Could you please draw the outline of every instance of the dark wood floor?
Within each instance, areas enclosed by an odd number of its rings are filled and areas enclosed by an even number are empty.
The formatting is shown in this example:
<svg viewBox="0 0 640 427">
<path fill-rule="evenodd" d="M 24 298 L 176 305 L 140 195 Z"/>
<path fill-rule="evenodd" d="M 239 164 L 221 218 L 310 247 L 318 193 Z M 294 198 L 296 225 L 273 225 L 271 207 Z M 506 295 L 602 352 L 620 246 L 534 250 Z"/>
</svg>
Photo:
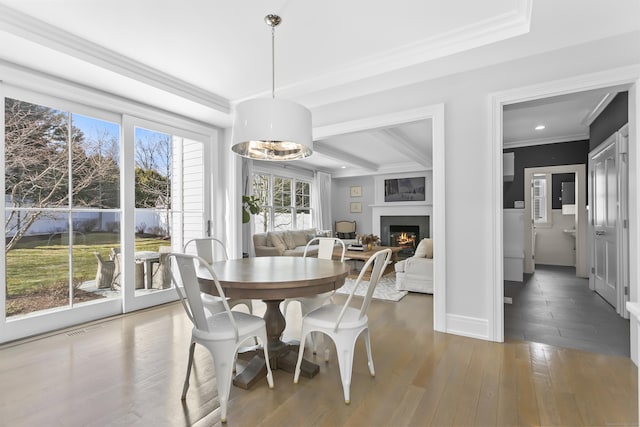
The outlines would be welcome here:
<svg viewBox="0 0 640 427">
<path fill-rule="evenodd" d="M 570 267 L 537 265 L 534 275 L 525 275 L 525 282 L 505 282 L 505 296 L 512 298 L 512 303 L 504 306 L 504 326 L 505 337 L 548 344 L 560 347 L 578 349 L 597 353 L 630 357 L 629 336 L 630 327 L 629 320 L 621 318 L 609 304 L 596 293 L 589 289 L 588 279 L 576 278 L 574 268 Z"/>
<path fill-rule="evenodd" d="M 638 425 L 637 369 L 628 357 L 611 356 L 510 339 L 503 343 L 494 343 L 433 331 L 433 300 L 430 295 L 410 294 L 397 303 L 374 300 L 368 312 L 376 377 L 369 376 L 364 345 L 359 339 L 354 358 L 350 405 L 344 404 L 336 357 L 332 348 L 329 363 L 320 362 L 320 373 L 313 379 L 303 378 L 294 386 L 292 373 L 274 371 L 275 389 L 269 390 L 265 379 L 249 390 L 231 388 L 227 426 L 495 426 L 573 426 Z M 175 303 L 83 326 L 46 337 L 0 347 L 0 426 L 155 426 L 220 426 L 220 414 L 213 365 L 207 352 L 199 346 L 195 354 L 195 368 L 186 402 L 181 403 L 180 396 L 186 365 L 191 327 L 179 304 Z M 285 337 L 296 338 L 299 333 L 299 310 L 289 308 Z M 265 308 L 262 303 L 254 305 L 258 313 Z"/>
</svg>

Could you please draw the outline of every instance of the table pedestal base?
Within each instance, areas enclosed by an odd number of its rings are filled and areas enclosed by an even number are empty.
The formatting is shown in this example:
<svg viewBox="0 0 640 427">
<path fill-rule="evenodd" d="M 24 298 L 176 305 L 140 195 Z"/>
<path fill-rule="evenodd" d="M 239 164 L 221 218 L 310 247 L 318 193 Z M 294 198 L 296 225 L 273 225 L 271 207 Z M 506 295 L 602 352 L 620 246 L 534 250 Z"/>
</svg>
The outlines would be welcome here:
<svg viewBox="0 0 640 427">
<path fill-rule="evenodd" d="M 298 355 L 299 345 L 291 343 L 286 343 L 281 340 L 281 337 L 286 325 L 284 317 L 279 309 L 279 305 L 284 300 L 264 300 L 267 307 L 264 317 L 266 324 L 268 342 L 267 346 L 270 366 L 272 370 L 281 369 L 290 373 L 294 373 Z M 238 358 L 250 361 L 245 369 L 234 378 L 233 383 L 237 387 L 248 389 L 258 381 L 266 378 L 266 364 L 264 360 L 264 350 L 261 348 L 238 354 Z M 301 375 L 311 378 L 319 372 L 319 366 L 303 358 L 301 365 Z"/>
</svg>

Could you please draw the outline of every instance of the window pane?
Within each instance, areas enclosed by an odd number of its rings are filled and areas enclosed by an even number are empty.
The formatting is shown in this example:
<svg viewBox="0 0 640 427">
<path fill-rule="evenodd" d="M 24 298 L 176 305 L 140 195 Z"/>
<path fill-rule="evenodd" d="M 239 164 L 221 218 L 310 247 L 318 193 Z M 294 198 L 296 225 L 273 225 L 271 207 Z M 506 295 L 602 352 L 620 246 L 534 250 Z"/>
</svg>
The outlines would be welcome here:
<svg viewBox="0 0 640 427">
<path fill-rule="evenodd" d="M 535 223 L 547 223 L 547 208 L 546 185 L 546 177 L 544 176 L 535 175 L 533 181 L 533 195 L 532 199 L 533 205 L 533 217 Z"/>
<path fill-rule="evenodd" d="M 296 215 L 296 225 L 297 229 L 302 229 L 311 228 L 312 226 L 312 220 L 311 211 L 309 210 L 297 210 Z"/>
<path fill-rule="evenodd" d="M 273 230 L 288 230 L 292 229 L 293 221 L 292 208 L 274 208 L 274 221 Z"/>
<path fill-rule="evenodd" d="M 117 279 L 116 275 L 118 272 L 115 265 L 115 253 L 119 252 L 119 228 L 120 218 L 117 212 L 83 212 L 72 214 L 73 233 L 68 233 L 72 239 L 72 267 L 73 301 L 74 305 L 92 301 L 99 298 L 109 298 L 120 297 L 119 288 L 113 284 Z"/>
<path fill-rule="evenodd" d="M 72 163 L 73 175 L 73 206 L 80 207 L 119 208 L 119 152 L 120 148 L 119 139 L 120 129 L 119 125 L 89 117 L 73 114 L 72 121 L 74 131 Z"/>
<path fill-rule="evenodd" d="M 170 135 L 135 127 L 135 180 L 135 202 L 136 208 L 170 208 L 171 184 L 171 163 L 172 147 Z"/>
<path fill-rule="evenodd" d="M 264 208 L 257 214 L 252 216 L 254 220 L 255 226 L 255 232 L 257 233 L 266 232 L 270 230 L 270 208 Z"/>
<path fill-rule="evenodd" d="M 202 142 L 142 128 L 135 128 L 135 172 L 136 176 L 135 191 L 135 231 L 136 239 L 135 247 L 134 286 L 138 295 L 171 287 L 170 277 L 162 261 L 171 250 L 182 250 L 187 240 L 205 235 L 205 209 L 204 146 Z"/>
<path fill-rule="evenodd" d="M 5 97 L 5 185 L 6 203 L 13 207 L 53 207 L 68 206 L 69 161 L 68 150 L 68 114 L 54 109 Z"/>
<path fill-rule="evenodd" d="M 269 198 L 269 176 L 267 175 L 255 174 L 253 177 L 253 195 L 259 199 L 259 204 L 263 206 L 270 205 Z"/>
<path fill-rule="evenodd" d="M 291 194 L 292 180 L 288 178 L 278 177 L 274 177 L 273 204 L 274 207 L 288 207 L 292 206 Z"/>
<path fill-rule="evenodd" d="M 67 306 L 70 304 L 69 267 L 69 245 L 70 239 L 68 214 L 37 211 L 12 210 L 6 212 L 8 247 L 6 254 L 6 279 L 7 288 L 6 311 L 7 317 L 22 315 L 48 309 Z M 16 230 L 25 230 L 24 223 L 29 223 L 30 225 L 23 236 L 16 235 Z"/>
<path fill-rule="evenodd" d="M 310 208 L 310 184 L 307 182 L 302 182 L 298 181 L 296 184 L 296 202 L 295 206 L 298 208 Z"/>
</svg>

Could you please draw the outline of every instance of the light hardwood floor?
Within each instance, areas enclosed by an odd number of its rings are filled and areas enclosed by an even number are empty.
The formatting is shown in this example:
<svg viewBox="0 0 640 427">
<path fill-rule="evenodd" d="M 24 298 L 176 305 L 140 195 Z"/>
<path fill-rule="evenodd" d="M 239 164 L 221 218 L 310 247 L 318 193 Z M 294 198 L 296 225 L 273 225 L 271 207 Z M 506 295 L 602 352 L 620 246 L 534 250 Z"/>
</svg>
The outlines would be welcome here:
<svg viewBox="0 0 640 427">
<path fill-rule="evenodd" d="M 301 378 L 298 385 L 293 385 L 293 375 L 282 371 L 274 371 L 275 389 L 269 390 L 265 380 L 248 391 L 232 387 L 228 410 L 228 426 L 411 426 L 517 425 L 572 426 L 638 425 L 637 369 L 629 359 L 518 341 L 501 344 L 434 332 L 432 326 L 432 296 L 411 294 L 397 303 L 373 300 L 369 313 L 376 377 L 369 376 L 363 342 L 357 342 L 349 406 L 344 404 L 335 352 L 314 379 Z M 180 304 L 170 304 L 20 343 L 0 347 L 0 426 L 210 426 L 220 424 L 215 377 L 208 353 L 201 347 L 196 349 L 196 362 L 186 403 L 181 403 L 180 394 L 186 366 L 190 326 Z M 285 337 L 297 337 L 299 312 L 291 305 Z"/>
</svg>

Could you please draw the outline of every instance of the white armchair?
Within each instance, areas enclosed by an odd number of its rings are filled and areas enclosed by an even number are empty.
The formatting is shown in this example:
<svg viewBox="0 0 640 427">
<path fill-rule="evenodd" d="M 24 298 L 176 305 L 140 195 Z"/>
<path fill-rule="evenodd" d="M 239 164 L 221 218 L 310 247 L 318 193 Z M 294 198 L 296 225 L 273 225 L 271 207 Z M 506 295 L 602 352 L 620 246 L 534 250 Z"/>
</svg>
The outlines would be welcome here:
<svg viewBox="0 0 640 427">
<path fill-rule="evenodd" d="M 419 244 L 413 256 L 397 263 L 394 266 L 396 274 L 396 289 L 417 292 L 433 294 L 433 246 L 432 239 L 423 239 Z"/>
</svg>

